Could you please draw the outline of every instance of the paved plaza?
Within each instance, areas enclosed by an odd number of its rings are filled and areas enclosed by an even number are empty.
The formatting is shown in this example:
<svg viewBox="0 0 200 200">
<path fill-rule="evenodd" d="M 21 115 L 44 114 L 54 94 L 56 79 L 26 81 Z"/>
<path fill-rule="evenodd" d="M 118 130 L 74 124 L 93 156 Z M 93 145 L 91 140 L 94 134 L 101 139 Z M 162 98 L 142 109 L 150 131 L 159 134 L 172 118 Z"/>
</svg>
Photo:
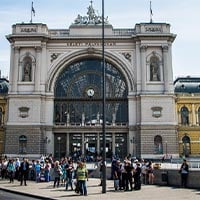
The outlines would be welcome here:
<svg viewBox="0 0 200 200">
<path fill-rule="evenodd" d="M 33 181 L 28 181 L 28 186 L 20 186 L 20 183 L 17 181 L 11 184 L 8 180 L 0 180 L 0 189 L 16 193 L 22 193 L 30 196 L 37 197 L 41 199 L 52 199 L 57 200 L 68 199 L 72 200 L 83 199 L 87 199 L 89 200 L 96 199 L 108 200 L 113 199 L 117 200 L 130 199 L 145 200 L 149 199 L 156 200 L 174 200 L 180 199 L 195 200 L 200 199 L 200 190 L 192 189 L 186 189 L 170 187 L 163 186 L 149 185 L 142 185 L 142 189 L 138 191 L 130 191 L 126 192 L 122 191 L 115 191 L 113 187 L 113 181 L 108 179 L 106 183 L 107 187 L 106 193 L 102 194 L 102 187 L 98 186 L 100 179 L 90 178 L 88 182 L 87 181 L 88 187 L 88 196 L 80 196 L 73 191 L 66 191 L 64 186 L 60 186 L 59 188 L 53 188 L 53 182 L 48 182 L 36 183 Z"/>
</svg>

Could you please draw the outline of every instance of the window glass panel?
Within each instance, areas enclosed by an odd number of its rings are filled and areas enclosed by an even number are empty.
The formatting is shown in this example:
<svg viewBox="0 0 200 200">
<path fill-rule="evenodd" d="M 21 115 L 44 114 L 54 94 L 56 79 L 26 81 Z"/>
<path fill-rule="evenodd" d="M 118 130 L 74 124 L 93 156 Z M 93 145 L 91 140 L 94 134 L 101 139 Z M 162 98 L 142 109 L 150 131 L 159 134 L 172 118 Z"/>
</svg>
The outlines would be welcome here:
<svg viewBox="0 0 200 200">
<path fill-rule="evenodd" d="M 62 71 L 57 80 L 55 86 L 55 100 L 54 119 L 56 123 L 65 123 L 69 120 L 69 123 L 90 123 L 98 120 L 102 123 L 102 64 L 101 60 L 89 59 L 74 63 L 68 66 Z M 128 120 L 128 104 L 127 97 L 128 91 L 127 84 L 124 77 L 121 72 L 117 69 L 110 63 L 106 63 L 106 119 L 106 123 L 126 123 Z"/>
</svg>

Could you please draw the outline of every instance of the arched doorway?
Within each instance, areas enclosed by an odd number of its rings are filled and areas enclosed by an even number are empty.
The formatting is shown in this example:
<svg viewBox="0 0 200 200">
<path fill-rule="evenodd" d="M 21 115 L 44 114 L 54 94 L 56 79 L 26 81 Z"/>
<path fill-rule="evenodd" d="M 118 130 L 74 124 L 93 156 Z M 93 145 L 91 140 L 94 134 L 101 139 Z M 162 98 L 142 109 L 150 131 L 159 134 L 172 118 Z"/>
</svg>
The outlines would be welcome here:
<svg viewBox="0 0 200 200">
<path fill-rule="evenodd" d="M 101 143 L 102 135 L 101 129 L 102 121 L 102 89 L 103 85 L 102 78 L 102 61 L 97 58 L 90 58 L 77 61 L 66 66 L 65 66 L 55 82 L 54 93 L 55 98 L 54 103 L 54 123 L 58 129 L 59 126 L 71 127 L 69 132 L 67 127 L 66 130 L 68 135 L 65 139 L 70 141 L 69 148 L 69 153 L 77 155 L 88 152 L 89 154 L 100 153 L 102 148 L 102 141 Z M 128 121 L 128 101 L 127 97 L 128 93 L 128 89 L 125 77 L 120 70 L 115 67 L 112 63 L 105 61 L 106 77 L 105 76 L 106 85 L 106 126 L 113 127 L 116 129 L 107 135 L 106 142 L 106 147 L 109 155 L 112 155 L 115 145 L 113 143 L 113 139 L 115 142 L 115 132 L 118 132 L 117 127 L 121 128 L 123 125 L 127 125 Z M 123 132 L 124 141 L 127 141 L 127 132 Z M 126 149 L 123 152 L 124 155 L 128 154 Z M 57 147 L 55 145 L 55 151 L 58 152 Z M 63 143 L 67 144 L 67 141 Z"/>
</svg>

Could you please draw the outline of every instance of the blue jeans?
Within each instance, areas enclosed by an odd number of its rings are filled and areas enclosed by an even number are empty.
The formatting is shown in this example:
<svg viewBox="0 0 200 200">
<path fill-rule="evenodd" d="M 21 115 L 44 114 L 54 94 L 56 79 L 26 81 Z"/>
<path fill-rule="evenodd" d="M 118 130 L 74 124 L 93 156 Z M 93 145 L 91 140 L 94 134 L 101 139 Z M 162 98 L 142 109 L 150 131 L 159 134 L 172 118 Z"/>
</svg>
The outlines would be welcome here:
<svg viewBox="0 0 200 200">
<path fill-rule="evenodd" d="M 80 194 L 83 195 L 87 195 L 87 187 L 86 180 L 79 180 L 78 182 L 80 190 Z"/>
<path fill-rule="evenodd" d="M 72 180 L 73 182 L 72 177 L 66 177 L 66 190 L 68 190 L 68 186 L 70 185 L 71 186 L 71 190 L 73 190 L 73 184 Z"/>
</svg>

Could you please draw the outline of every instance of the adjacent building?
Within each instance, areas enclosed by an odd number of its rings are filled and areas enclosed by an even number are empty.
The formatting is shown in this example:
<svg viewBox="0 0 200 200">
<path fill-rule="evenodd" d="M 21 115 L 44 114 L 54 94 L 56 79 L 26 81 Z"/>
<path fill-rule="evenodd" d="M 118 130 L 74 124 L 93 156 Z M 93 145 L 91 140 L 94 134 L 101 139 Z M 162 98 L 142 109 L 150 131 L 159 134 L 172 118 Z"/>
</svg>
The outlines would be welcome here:
<svg viewBox="0 0 200 200">
<path fill-rule="evenodd" d="M 200 78 L 194 77 L 179 77 L 181 78 L 177 78 L 174 82 L 176 98 L 176 110 L 178 118 L 178 126 L 177 130 L 178 134 L 179 154 L 183 156 L 199 156 L 200 154 Z"/>
<path fill-rule="evenodd" d="M 9 84 L 8 80 L 6 78 L 0 78 L 0 155 L 2 155 L 4 154 L 5 142 L 5 127 L 7 119 L 7 99 Z M 0 76 L 1 77 L 1 74 Z"/>
<path fill-rule="evenodd" d="M 102 110 L 103 67 L 105 67 L 106 105 L 106 146 L 107 156 L 114 154 L 122 157 L 128 154 L 141 157 L 160 157 L 164 153 L 178 156 L 178 147 L 177 126 L 172 64 L 172 44 L 176 35 L 170 32 L 170 25 L 166 23 L 138 23 L 132 28 L 123 29 L 115 28 L 104 18 L 104 32 L 105 40 L 102 46 L 102 17 L 97 15 L 91 2 L 86 16 L 79 15 L 68 29 L 49 29 L 47 25 L 42 23 L 22 23 L 13 25 L 11 34 L 6 36 L 11 46 L 11 58 L 8 101 L 8 118 L 6 126 L 6 139 L 5 154 L 10 155 L 18 155 L 37 156 L 44 154 L 52 153 L 57 157 L 68 155 L 78 156 L 82 155 L 99 154 L 103 151 L 102 134 Z M 104 45 L 104 59 L 101 52 Z"/>
</svg>

